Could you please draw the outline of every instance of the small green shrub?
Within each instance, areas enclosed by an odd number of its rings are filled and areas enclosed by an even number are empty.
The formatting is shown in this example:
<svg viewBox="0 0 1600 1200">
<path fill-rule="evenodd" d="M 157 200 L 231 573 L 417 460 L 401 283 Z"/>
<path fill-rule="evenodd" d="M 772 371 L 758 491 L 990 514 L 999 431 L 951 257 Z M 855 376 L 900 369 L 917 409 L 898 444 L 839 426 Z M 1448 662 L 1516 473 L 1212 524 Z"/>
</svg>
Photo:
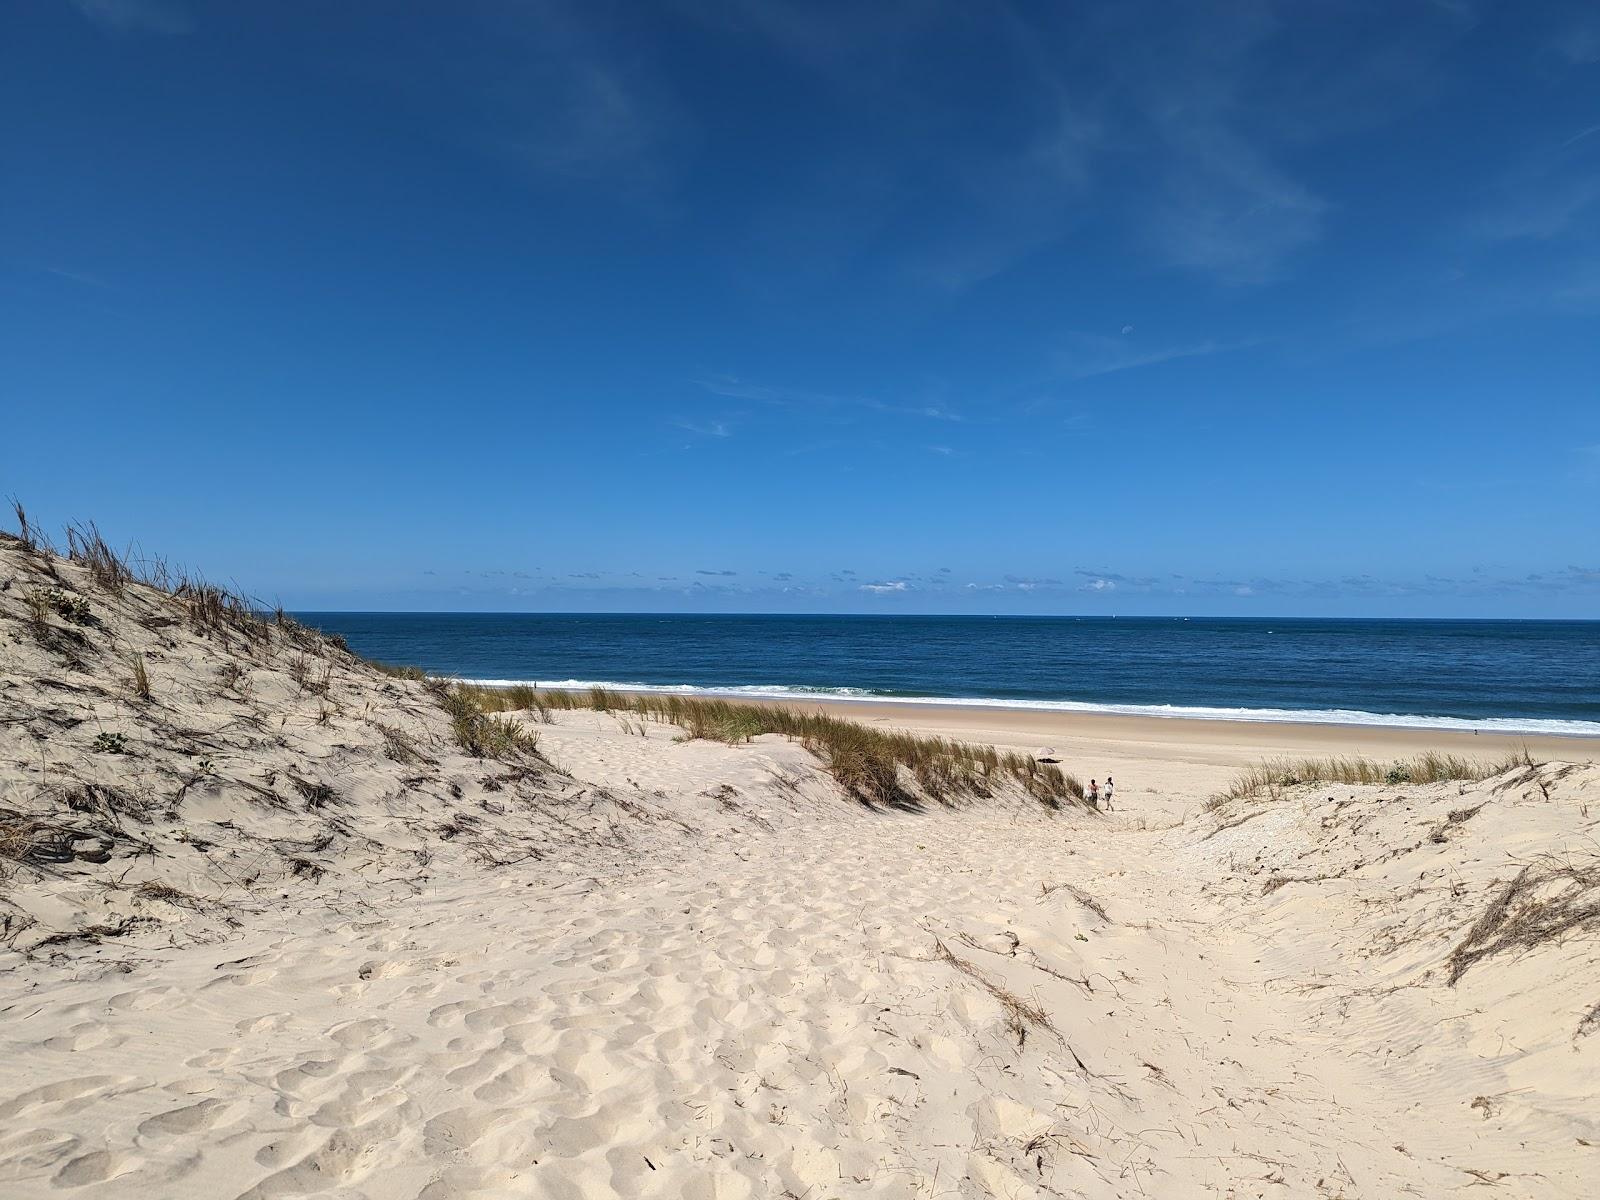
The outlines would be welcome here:
<svg viewBox="0 0 1600 1200">
<path fill-rule="evenodd" d="M 93 623 L 93 616 L 87 598 L 56 587 L 46 589 L 36 588 L 25 594 L 30 623 L 41 629 L 47 624 L 48 616 L 52 611 L 71 624 L 86 625 Z"/>
<path fill-rule="evenodd" d="M 117 754 L 121 755 L 127 752 L 126 738 L 121 733 L 107 732 L 97 734 L 92 744 L 92 750 L 97 753 Z"/>
</svg>

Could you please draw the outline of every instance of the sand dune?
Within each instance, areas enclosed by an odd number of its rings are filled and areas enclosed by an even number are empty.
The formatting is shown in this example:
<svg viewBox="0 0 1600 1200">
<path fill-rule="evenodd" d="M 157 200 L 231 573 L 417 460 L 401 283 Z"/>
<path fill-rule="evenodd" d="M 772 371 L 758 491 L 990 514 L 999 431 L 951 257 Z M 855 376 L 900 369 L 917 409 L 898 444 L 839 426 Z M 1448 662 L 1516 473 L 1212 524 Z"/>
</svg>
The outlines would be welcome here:
<svg viewBox="0 0 1600 1200">
<path fill-rule="evenodd" d="M 739 745 L 684 740 L 675 727 L 585 711 L 515 718 L 539 743 L 496 760 L 463 751 L 433 689 L 386 675 L 292 625 L 205 624 L 189 600 L 130 585 L 112 596 L 87 569 L 0 543 L 0 922 L 0 1195 L 130 1197 L 311 1196 L 1192 1197 L 1592 1196 L 1600 1179 L 1600 864 L 1600 766 L 1549 762 L 1476 783 L 1314 788 L 1209 807 L 1217 776 L 1158 764 L 1126 781 L 1117 814 L 1052 809 L 1014 791 L 911 811 L 872 811 L 849 799 L 807 749 L 774 736 Z M 89 625 L 51 609 L 41 629 L 26 597 L 49 586 L 89 601 Z M 150 699 L 130 688 L 132 655 L 146 662 Z"/>
</svg>

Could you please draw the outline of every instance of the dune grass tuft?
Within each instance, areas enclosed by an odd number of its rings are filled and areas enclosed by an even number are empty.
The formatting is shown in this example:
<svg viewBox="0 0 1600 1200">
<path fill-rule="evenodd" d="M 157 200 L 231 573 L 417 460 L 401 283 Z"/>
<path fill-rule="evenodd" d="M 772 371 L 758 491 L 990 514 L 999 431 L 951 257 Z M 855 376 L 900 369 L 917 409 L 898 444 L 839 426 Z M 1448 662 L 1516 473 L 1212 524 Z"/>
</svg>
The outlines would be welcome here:
<svg viewBox="0 0 1600 1200">
<path fill-rule="evenodd" d="M 1084 798 L 1081 783 L 1055 766 L 1040 763 L 1032 757 L 940 738 L 881 730 L 819 712 L 698 697 L 625 694 L 597 687 L 584 692 L 540 691 L 524 686 L 501 688 L 457 684 L 452 691 L 484 713 L 531 709 L 545 719 L 551 710 L 582 710 L 628 715 L 678 726 L 691 738 L 739 744 L 768 733 L 795 738 L 818 757 L 842 787 L 861 802 L 876 806 L 915 807 L 921 795 L 945 802 L 960 796 L 987 795 L 1000 783 L 1015 783 L 1049 807 Z M 906 785 L 906 774 L 915 782 L 916 791 Z"/>
<path fill-rule="evenodd" d="M 67 527 L 68 559 L 86 565 L 94 583 L 104 591 L 114 596 L 121 597 L 128 583 L 138 578 L 130 566 L 127 554 L 120 554 L 109 545 L 93 522 L 81 523 Z"/>
<path fill-rule="evenodd" d="M 31 522 L 22 503 L 14 496 L 8 500 L 17 524 L 17 533 L 13 536 L 23 549 L 31 553 L 37 553 L 41 548 L 48 549 L 49 543 L 37 526 Z"/>
<path fill-rule="evenodd" d="M 147 701 L 151 699 L 151 687 L 145 658 L 142 653 L 134 652 L 129 655 L 128 659 L 131 675 L 131 687 L 134 694 L 137 698 Z"/>
<path fill-rule="evenodd" d="M 486 711 L 477 694 L 478 689 L 463 685 L 435 690 L 452 723 L 452 730 L 458 744 L 470 755 L 481 758 L 506 759 L 537 752 L 538 737 L 513 721 Z"/>
</svg>

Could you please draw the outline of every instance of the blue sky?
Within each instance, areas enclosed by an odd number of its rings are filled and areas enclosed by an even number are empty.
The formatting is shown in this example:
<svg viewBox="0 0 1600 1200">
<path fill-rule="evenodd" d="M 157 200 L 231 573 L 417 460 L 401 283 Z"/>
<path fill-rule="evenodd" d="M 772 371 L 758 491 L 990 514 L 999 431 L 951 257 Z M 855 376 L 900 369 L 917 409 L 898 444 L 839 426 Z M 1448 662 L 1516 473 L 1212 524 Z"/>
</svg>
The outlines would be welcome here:
<svg viewBox="0 0 1600 1200">
<path fill-rule="evenodd" d="M 243 4 L 189 0 L 23 0 L 0 14 L 0 482 L 50 524 L 75 519 L 300 608 L 1594 616 L 1600 613 L 1600 11 L 1588 3 L 980 3 L 667 0 L 660 3 Z"/>
</svg>

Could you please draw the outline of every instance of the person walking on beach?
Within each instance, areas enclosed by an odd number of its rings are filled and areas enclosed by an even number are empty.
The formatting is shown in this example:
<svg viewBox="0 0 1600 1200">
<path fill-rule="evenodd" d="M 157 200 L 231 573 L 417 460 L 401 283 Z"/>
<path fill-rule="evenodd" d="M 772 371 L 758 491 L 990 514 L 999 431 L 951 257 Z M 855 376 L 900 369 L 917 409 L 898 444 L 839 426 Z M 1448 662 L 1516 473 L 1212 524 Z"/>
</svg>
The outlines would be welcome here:
<svg viewBox="0 0 1600 1200">
<path fill-rule="evenodd" d="M 1107 811 L 1111 811 L 1113 807 L 1113 781 L 1112 776 L 1108 775 L 1105 785 L 1104 793 L 1105 805 Z"/>
<path fill-rule="evenodd" d="M 1099 788 L 1096 780 L 1091 779 L 1088 796 L 1089 802 L 1093 808 L 1099 809 Z"/>
</svg>

